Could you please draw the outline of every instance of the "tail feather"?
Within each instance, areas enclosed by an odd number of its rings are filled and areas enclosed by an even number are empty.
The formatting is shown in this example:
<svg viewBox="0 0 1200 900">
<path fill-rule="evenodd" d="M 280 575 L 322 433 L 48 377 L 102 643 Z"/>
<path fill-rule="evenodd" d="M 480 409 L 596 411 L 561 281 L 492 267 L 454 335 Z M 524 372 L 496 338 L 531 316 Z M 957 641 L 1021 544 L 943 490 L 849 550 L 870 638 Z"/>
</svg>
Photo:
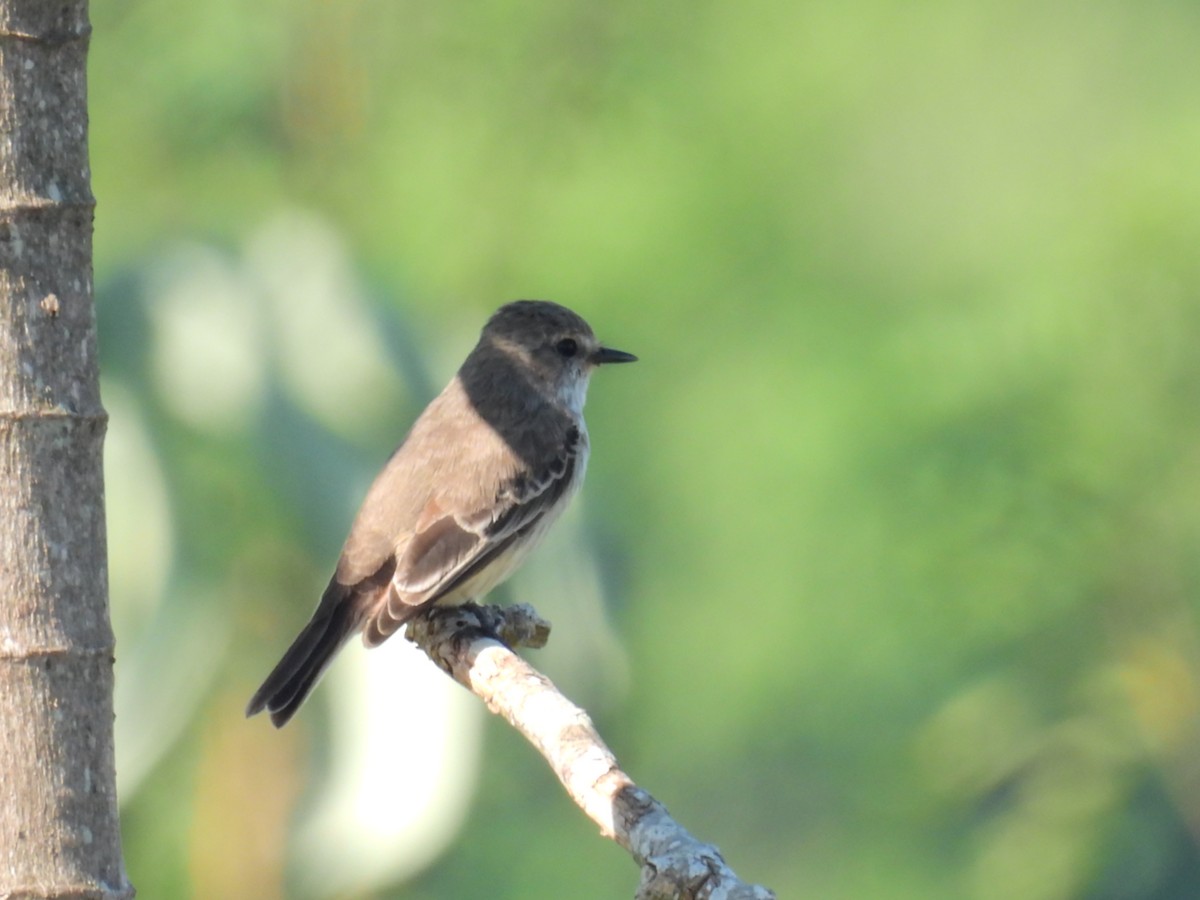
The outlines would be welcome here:
<svg viewBox="0 0 1200 900">
<path fill-rule="evenodd" d="M 252 716 L 266 709 L 276 728 L 285 725 L 299 708 L 331 662 L 336 653 L 356 629 L 357 622 L 349 609 L 351 605 L 345 597 L 332 598 L 327 595 L 336 585 L 331 584 L 316 612 L 251 699 L 246 709 L 246 716 Z"/>
</svg>

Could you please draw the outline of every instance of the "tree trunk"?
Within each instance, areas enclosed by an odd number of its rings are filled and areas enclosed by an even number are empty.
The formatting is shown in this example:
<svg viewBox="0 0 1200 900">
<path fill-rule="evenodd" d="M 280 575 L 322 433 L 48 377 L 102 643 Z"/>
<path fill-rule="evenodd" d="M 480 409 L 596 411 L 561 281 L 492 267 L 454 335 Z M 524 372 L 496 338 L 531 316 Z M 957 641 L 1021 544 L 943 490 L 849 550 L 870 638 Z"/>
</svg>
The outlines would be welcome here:
<svg viewBox="0 0 1200 900">
<path fill-rule="evenodd" d="M 121 856 L 112 739 L 113 638 L 108 616 L 106 553 L 101 449 L 107 419 L 99 399 L 91 268 L 92 200 L 87 152 L 85 63 L 89 31 L 86 0 L 0 0 L 0 898 L 131 898 Z"/>
</svg>

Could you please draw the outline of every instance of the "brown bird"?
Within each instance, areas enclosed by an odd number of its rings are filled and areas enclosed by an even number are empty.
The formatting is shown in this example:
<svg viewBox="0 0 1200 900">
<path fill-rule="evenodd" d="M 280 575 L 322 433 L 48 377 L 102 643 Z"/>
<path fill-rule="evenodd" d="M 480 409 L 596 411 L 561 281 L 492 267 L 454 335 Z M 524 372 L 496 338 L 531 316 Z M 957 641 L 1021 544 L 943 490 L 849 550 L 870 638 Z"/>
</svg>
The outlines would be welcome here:
<svg viewBox="0 0 1200 900">
<path fill-rule="evenodd" d="M 636 361 L 634 355 L 602 346 L 587 323 L 573 311 L 551 302 L 524 300 L 503 305 L 484 326 L 479 341 L 449 384 L 424 410 L 370 488 L 352 526 L 335 571 L 311 619 L 247 705 L 248 717 L 267 709 L 278 728 L 294 715 L 343 644 L 359 630 L 368 648 L 382 643 L 421 610 L 433 604 L 456 604 L 480 598 L 510 575 L 543 537 L 582 483 L 589 452 L 588 434 L 582 414 L 589 378 L 599 364 Z"/>
</svg>

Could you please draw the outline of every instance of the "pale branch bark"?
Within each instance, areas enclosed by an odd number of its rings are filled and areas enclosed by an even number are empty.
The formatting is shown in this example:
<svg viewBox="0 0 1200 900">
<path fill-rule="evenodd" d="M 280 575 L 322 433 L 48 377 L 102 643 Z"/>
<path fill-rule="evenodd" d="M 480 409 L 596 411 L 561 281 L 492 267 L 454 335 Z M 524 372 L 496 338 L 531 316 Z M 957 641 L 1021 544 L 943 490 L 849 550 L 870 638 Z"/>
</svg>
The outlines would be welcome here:
<svg viewBox="0 0 1200 900">
<path fill-rule="evenodd" d="M 0 898 L 131 898 L 122 860 L 116 803 L 112 721 L 113 637 L 108 617 L 105 528 L 101 450 L 107 419 L 99 398 L 91 267 L 92 199 L 88 161 L 85 69 L 89 27 L 86 0 L 0 0 Z"/>
<path fill-rule="evenodd" d="M 671 817 L 664 807 L 623 772 L 586 712 L 572 703 L 546 678 L 512 650 L 513 646 L 542 647 L 548 639 L 550 628 L 528 605 L 505 607 L 466 605 L 435 610 L 408 623 L 405 635 L 457 681 L 481 698 L 492 712 L 502 715 L 539 750 L 577 805 L 600 827 L 601 833 L 629 851 L 641 869 L 641 881 L 634 900 L 773 900 L 775 895 L 764 887 L 745 883 L 727 866 L 716 847 L 699 841 Z"/>
</svg>

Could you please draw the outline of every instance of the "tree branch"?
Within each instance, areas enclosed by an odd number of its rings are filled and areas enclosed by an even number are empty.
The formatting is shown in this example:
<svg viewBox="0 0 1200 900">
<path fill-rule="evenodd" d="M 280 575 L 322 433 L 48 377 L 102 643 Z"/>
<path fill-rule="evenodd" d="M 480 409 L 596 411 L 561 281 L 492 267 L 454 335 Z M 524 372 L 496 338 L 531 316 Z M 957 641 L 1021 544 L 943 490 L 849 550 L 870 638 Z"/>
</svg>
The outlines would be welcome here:
<svg viewBox="0 0 1200 900">
<path fill-rule="evenodd" d="M 31 900 L 127 900 L 133 896 L 121 855 L 113 744 L 113 635 L 109 620 L 102 450 L 107 418 L 100 401 L 92 279 L 92 197 L 87 147 L 86 60 L 89 30 L 87 0 L 0 0 L 0 898 Z"/>
<path fill-rule="evenodd" d="M 436 609 L 408 623 L 405 635 L 457 681 L 481 698 L 492 712 L 502 715 L 540 751 L 576 804 L 600 827 L 602 833 L 628 850 L 643 871 L 635 900 L 774 900 L 774 894 L 765 887 L 743 883 L 727 865 L 716 847 L 699 841 L 671 817 L 665 808 L 621 770 L 611 750 L 605 745 L 587 713 L 564 697 L 551 682 L 512 650 L 511 646 L 544 647 L 551 628 L 529 605 L 503 607 L 467 605 Z"/>
</svg>

